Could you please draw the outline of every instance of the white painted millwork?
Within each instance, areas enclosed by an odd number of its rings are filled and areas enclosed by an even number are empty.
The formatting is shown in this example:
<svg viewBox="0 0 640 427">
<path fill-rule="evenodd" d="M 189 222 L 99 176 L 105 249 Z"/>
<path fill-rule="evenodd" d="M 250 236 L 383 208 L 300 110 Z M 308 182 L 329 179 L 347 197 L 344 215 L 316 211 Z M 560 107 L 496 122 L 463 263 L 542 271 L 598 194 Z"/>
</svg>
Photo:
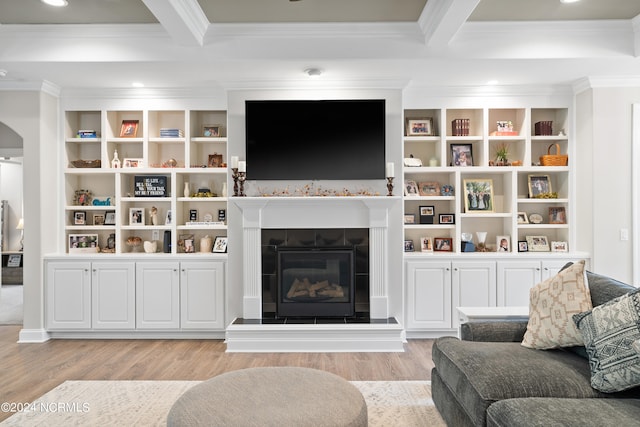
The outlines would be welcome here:
<svg viewBox="0 0 640 427">
<path fill-rule="evenodd" d="M 91 263 L 87 261 L 79 261 L 74 263 L 64 262 L 51 262 L 47 264 L 46 275 L 47 279 L 45 284 L 46 294 L 46 318 L 48 330 L 67 329 L 91 329 Z"/>
<path fill-rule="evenodd" d="M 123 261 L 115 262 L 92 262 L 91 270 L 92 274 L 92 329 L 135 329 L 135 319 L 136 310 L 135 303 L 135 263 Z"/>
</svg>

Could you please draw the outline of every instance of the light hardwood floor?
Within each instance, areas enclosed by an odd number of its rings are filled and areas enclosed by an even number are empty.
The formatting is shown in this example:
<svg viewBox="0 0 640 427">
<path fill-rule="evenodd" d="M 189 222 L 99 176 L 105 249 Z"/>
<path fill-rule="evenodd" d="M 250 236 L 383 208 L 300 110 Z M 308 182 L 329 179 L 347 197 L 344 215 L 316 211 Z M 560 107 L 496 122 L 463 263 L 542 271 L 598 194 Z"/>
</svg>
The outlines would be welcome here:
<svg viewBox="0 0 640 427">
<path fill-rule="evenodd" d="M 54 340 L 39 344 L 16 344 L 21 326 L 0 326 L 0 402 L 30 402 L 66 380 L 204 380 L 225 372 L 244 368 L 270 366 L 299 366 L 320 369 L 334 373 L 348 380 L 358 381 L 393 380 L 429 380 L 433 364 L 431 356 L 432 340 L 411 340 L 405 345 L 405 353 L 225 353 L 225 343 L 221 340 Z M 0 412 L 0 422 L 13 414 Z"/>
</svg>

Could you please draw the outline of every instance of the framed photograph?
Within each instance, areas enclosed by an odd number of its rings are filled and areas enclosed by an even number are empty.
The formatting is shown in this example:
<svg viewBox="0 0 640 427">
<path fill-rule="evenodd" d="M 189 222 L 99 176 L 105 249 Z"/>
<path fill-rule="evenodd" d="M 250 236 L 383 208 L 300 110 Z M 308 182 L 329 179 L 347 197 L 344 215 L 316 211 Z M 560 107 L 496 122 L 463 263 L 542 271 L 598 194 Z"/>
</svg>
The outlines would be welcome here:
<svg viewBox="0 0 640 427">
<path fill-rule="evenodd" d="M 525 241 L 518 241 L 518 252 L 528 252 L 528 243 L 525 239 Z"/>
<path fill-rule="evenodd" d="M 206 125 L 208 126 L 204 126 L 203 132 L 203 136 L 206 137 L 220 137 L 221 135 L 221 127 L 218 125 L 210 126 L 212 125 Z"/>
<path fill-rule="evenodd" d="M 404 190 L 405 196 L 415 197 L 419 196 L 419 190 L 416 181 L 412 180 L 405 180 L 405 186 Z"/>
<path fill-rule="evenodd" d="M 218 221 L 221 222 L 225 222 L 226 220 L 226 210 L 224 209 L 219 209 L 218 212 Z"/>
<path fill-rule="evenodd" d="M 227 251 L 228 239 L 226 236 L 217 236 L 214 242 L 213 248 L 212 251 L 216 253 L 226 253 Z"/>
<path fill-rule="evenodd" d="M 74 205 L 79 206 L 88 206 L 92 204 L 92 192 L 88 190 L 76 190 L 74 193 Z"/>
<path fill-rule="evenodd" d="M 129 225 L 134 226 L 140 226 L 145 225 L 145 208 L 130 208 L 129 211 Z"/>
<path fill-rule="evenodd" d="M 193 234 L 180 234 L 178 237 L 178 244 L 179 252 L 186 253 L 195 253 L 195 240 Z"/>
<path fill-rule="evenodd" d="M 414 249 L 414 244 L 413 240 L 404 240 L 404 251 L 407 252 L 414 252 L 415 248 Z"/>
<path fill-rule="evenodd" d="M 494 200 L 493 179 L 464 179 L 465 199 L 464 197 L 465 211 L 468 212 L 480 213 L 487 212 L 494 212 Z"/>
<path fill-rule="evenodd" d="M 122 123 L 120 134 L 119 136 L 123 138 L 126 137 L 130 137 L 132 138 L 137 137 L 137 134 L 139 122 L 138 120 L 123 120 Z"/>
<path fill-rule="evenodd" d="M 528 224 L 529 222 L 528 216 L 526 212 L 518 212 L 517 217 L 517 223 L 520 224 Z"/>
<path fill-rule="evenodd" d="M 550 248 L 548 240 L 546 236 L 526 236 L 528 251 L 533 252 L 549 252 Z"/>
<path fill-rule="evenodd" d="M 172 223 L 172 212 L 171 210 L 167 210 L 165 221 L 165 225 L 171 225 Z"/>
<path fill-rule="evenodd" d="M 105 224 L 105 215 L 98 214 L 94 214 L 93 217 L 93 225 L 97 225 L 100 226 Z"/>
<path fill-rule="evenodd" d="M 433 224 L 434 222 L 435 210 L 435 206 L 420 206 L 419 208 L 420 224 Z"/>
<path fill-rule="evenodd" d="M 473 166 L 472 144 L 450 144 L 451 156 L 451 166 Z"/>
<path fill-rule="evenodd" d="M 116 223 L 116 216 L 115 211 L 107 211 L 106 213 L 105 211 L 104 223 L 102 224 L 107 225 L 115 225 Z"/>
<path fill-rule="evenodd" d="M 420 238 L 421 248 L 421 252 L 433 252 L 433 239 L 430 237 L 422 237 Z"/>
<path fill-rule="evenodd" d="M 144 160 L 141 158 L 125 158 L 123 161 L 123 168 L 140 168 L 144 167 Z"/>
<path fill-rule="evenodd" d="M 22 259 L 22 254 L 9 254 L 8 256 L 7 263 L 6 267 L 15 268 L 20 266 Z"/>
<path fill-rule="evenodd" d="M 496 239 L 496 252 L 511 252 L 511 248 L 510 243 L 511 243 L 510 236 L 506 235 L 499 235 Z"/>
<path fill-rule="evenodd" d="M 215 153 L 213 154 L 209 154 L 208 157 L 208 167 L 215 168 L 223 167 L 222 166 L 223 162 L 223 158 L 222 154 L 219 154 Z"/>
<path fill-rule="evenodd" d="M 435 238 L 434 239 L 434 251 L 447 252 L 451 252 L 453 249 L 452 242 L 452 238 L 441 238 L 437 237 Z"/>
<path fill-rule="evenodd" d="M 549 207 L 549 223 L 552 224 L 566 224 L 566 212 L 564 207 Z"/>
<path fill-rule="evenodd" d="M 78 211 L 74 212 L 74 225 L 86 225 L 86 212 L 82 211 Z"/>
<path fill-rule="evenodd" d="M 546 194 L 552 193 L 552 187 L 549 175 L 528 175 L 529 198 L 537 198 Z"/>
<path fill-rule="evenodd" d="M 423 118 L 419 119 L 407 119 L 407 136 L 434 136 L 433 119 L 431 118 Z"/>
<path fill-rule="evenodd" d="M 415 215 L 413 214 L 405 214 L 404 217 L 404 224 L 415 224 Z"/>
<path fill-rule="evenodd" d="M 568 246 L 566 241 L 552 241 L 551 244 L 551 251 L 554 252 L 567 252 L 568 250 Z"/>
<path fill-rule="evenodd" d="M 438 182 L 434 182 L 430 181 L 431 182 L 421 182 L 418 184 L 419 188 L 419 192 L 420 196 L 440 196 L 440 185 Z"/>
<path fill-rule="evenodd" d="M 451 225 L 455 224 L 455 214 L 451 213 L 446 213 L 448 214 L 439 214 L 439 223 L 442 224 L 447 225 Z"/>
<path fill-rule="evenodd" d="M 68 237 L 68 247 L 69 253 L 94 252 L 99 252 L 98 241 L 98 234 L 70 234 Z"/>
<path fill-rule="evenodd" d="M 196 209 L 190 209 L 189 212 L 189 221 L 194 222 L 198 221 L 198 210 Z"/>
</svg>

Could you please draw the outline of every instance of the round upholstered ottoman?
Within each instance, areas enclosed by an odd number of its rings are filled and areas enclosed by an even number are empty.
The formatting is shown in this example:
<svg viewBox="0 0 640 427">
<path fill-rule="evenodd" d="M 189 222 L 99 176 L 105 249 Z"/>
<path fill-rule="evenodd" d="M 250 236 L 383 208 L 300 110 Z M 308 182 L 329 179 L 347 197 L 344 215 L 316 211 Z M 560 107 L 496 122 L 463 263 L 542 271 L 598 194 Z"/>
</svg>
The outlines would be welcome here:
<svg viewBox="0 0 640 427">
<path fill-rule="evenodd" d="M 366 427 L 368 422 L 366 402 L 357 388 L 339 376 L 315 369 L 292 367 L 266 367 L 245 369 L 222 374 L 195 386 L 184 393 L 173 405 L 168 415 L 167 426 L 225 426 L 244 427 L 257 426 L 298 427 L 311 426 L 316 427 L 359 426 Z"/>
</svg>

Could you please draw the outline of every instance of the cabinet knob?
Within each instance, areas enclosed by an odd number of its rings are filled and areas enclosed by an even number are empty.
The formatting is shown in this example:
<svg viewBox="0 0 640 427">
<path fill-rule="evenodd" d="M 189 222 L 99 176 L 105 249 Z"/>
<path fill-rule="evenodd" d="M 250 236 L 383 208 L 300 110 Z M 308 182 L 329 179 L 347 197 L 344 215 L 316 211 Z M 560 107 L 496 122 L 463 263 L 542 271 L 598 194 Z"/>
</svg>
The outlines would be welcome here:
<svg viewBox="0 0 640 427">
<path fill-rule="evenodd" d="M 95 269 L 91 270 L 95 273 L 97 272 L 97 269 Z"/>
<path fill-rule="evenodd" d="M 535 269 L 538 271 L 542 270 L 538 267 Z"/>
<path fill-rule="evenodd" d="M 454 272 L 455 270 L 457 273 L 458 269 L 459 268 L 454 268 Z"/>
</svg>

